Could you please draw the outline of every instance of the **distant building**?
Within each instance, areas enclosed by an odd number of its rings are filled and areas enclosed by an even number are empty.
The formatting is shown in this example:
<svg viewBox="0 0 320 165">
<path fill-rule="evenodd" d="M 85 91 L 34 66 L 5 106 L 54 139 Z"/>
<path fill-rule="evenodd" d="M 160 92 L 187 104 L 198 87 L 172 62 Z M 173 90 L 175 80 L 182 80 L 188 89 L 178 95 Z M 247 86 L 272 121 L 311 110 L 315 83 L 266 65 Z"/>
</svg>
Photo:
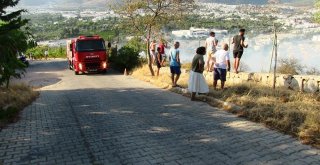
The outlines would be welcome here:
<svg viewBox="0 0 320 165">
<path fill-rule="evenodd" d="M 268 3 L 271 4 L 279 4 L 280 2 L 280 0 L 268 0 Z"/>
<path fill-rule="evenodd" d="M 203 38 L 208 37 L 210 32 L 212 31 L 216 33 L 216 35 L 227 35 L 228 33 L 228 31 L 226 30 L 208 29 L 202 28 L 196 28 L 192 27 L 188 30 L 184 30 L 172 31 L 172 35 L 175 37 L 180 38 L 192 39 L 193 38 Z"/>
</svg>

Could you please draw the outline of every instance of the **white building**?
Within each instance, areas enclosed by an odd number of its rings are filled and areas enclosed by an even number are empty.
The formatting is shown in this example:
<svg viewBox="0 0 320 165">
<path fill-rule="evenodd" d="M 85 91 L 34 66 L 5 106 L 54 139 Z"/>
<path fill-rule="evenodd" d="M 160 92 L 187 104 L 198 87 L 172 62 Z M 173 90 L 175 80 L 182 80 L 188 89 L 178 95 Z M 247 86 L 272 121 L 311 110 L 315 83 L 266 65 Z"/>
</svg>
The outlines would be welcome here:
<svg viewBox="0 0 320 165">
<path fill-rule="evenodd" d="M 172 31 L 172 35 L 175 37 L 180 38 L 203 38 L 208 37 L 210 32 L 215 32 L 217 36 L 218 35 L 227 35 L 228 33 L 228 31 L 226 30 L 208 29 L 202 28 L 196 28 L 192 27 L 188 30 L 184 30 Z"/>
</svg>

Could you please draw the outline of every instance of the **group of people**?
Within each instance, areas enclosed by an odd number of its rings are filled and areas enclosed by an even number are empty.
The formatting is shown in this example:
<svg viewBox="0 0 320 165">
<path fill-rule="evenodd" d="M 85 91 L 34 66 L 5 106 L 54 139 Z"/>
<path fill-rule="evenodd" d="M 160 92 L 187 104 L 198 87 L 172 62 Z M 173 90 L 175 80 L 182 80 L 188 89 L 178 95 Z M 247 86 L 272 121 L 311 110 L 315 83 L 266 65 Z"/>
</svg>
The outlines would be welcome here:
<svg viewBox="0 0 320 165">
<path fill-rule="evenodd" d="M 205 46 L 199 47 L 196 51 L 196 55 L 193 57 L 188 86 L 188 89 L 191 93 L 191 100 L 194 100 L 196 93 L 202 93 L 204 94 L 209 92 L 209 88 L 207 84 L 203 75 L 206 66 L 207 72 L 213 72 L 214 77 L 213 86 L 215 90 L 219 79 L 221 82 L 221 89 L 224 89 L 227 74 L 231 69 L 230 64 L 229 45 L 226 43 L 222 43 L 220 51 L 217 49 L 218 45 L 218 41 L 215 36 L 215 32 L 210 32 L 210 36 L 206 39 Z M 180 51 L 179 52 L 180 42 L 175 42 L 173 46 L 168 53 L 171 73 L 172 87 L 176 87 L 180 86 L 177 83 L 179 79 L 181 74 Z M 247 48 L 248 46 L 245 42 L 245 29 L 240 29 L 239 34 L 234 36 L 233 39 L 232 44 L 234 44 L 233 52 L 234 62 L 234 72 L 239 74 L 239 68 L 240 60 L 243 54 L 244 48 Z M 164 64 L 166 57 L 165 52 L 165 48 L 167 48 L 167 44 L 165 44 L 161 39 L 158 48 L 155 40 L 153 40 L 150 45 L 150 51 L 152 59 L 152 63 L 157 64 L 157 76 L 159 76 L 159 70 Z M 207 61 L 204 60 L 204 55 L 207 55 Z"/>
<path fill-rule="evenodd" d="M 217 51 L 218 41 L 215 37 L 215 33 L 211 31 L 210 37 L 206 39 L 205 47 L 200 47 L 196 50 L 196 54 L 192 61 L 192 69 L 190 73 L 189 83 L 188 85 L 188 89 L 191 93 L 191 100 L 194 100 L 196 93 L 209 93 L 209 88 L 207 84 L 203 75 L 205 64 L 203 56 L 207 54 L 208 58 L 206 62 L 208 72 L 213 72 L 214 77 L 213 86 L 216 90 L 218 80 L 222 81 L 221 82 L 221 89 L 224 89 L 227 73 L 231 71 L 230 62 L 229 49 L 229 45 L 225 43 L 222 43 L 222 48 Z M 234 72 L 239 73 L 238 69 L 239 69 L 240 60 L 243 54 L 245 48 L 249 47 L 245 42 L 245 29 L 240 29 L 239 34 L 233 37 L 232 45 L 234 44 L 233 52 L 234 62 Z"/>
<path fill-rule="evenodd" d="M 181 72 L 180 57 L 180 53 L 179 48 L 180 44 L 179 42 L 175 42 L 173 47 L 170 50 L 168 54 L 169 58 L 169 62 L 171 74 L 172 84 L 173 87 L 178 87 L 177 81 L 179 80 Z M 164 66 L 167 56 L 165 52 L 165 48 L 168 48 L 167 44 L 164 40 L 160 39 L 159 45 L 157 46 L 156 40 L 153 40 L 150 44 L 150 52 L 152 64 L 155 64 L 157 67 L 156 75 L 159 76 L 160 68 Z"/>
<path fill-rule="evenodd" d="M 157 66 L 157 76 L 159 76 L 160 68 L 165 65 L 166 56 L 165 52 L 165 48 L 167 48 L 167 44 L 163 41 L 165 40 L 160 39 L 160 41 L 158 47 L 157 46 L 156 40 L 153 40 L 150 44 L 150 52 L 152 64 L 156 64 Z"/>
</svg>

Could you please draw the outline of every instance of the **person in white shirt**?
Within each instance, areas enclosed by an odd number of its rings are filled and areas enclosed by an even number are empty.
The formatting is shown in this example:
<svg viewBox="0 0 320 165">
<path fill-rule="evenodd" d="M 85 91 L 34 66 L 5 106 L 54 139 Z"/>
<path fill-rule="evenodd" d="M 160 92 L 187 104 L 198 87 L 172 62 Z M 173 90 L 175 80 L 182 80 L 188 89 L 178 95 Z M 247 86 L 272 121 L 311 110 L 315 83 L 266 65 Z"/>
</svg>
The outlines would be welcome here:
<svg viewBox="0 0 320 165">
<path fill-rule="evenodd" d="M 207 55 L 207 59 L 206 64 L 208 73 L 210 70 L 211 72 L 212 65 L 213 63 L 212 58 L 217 50 L 216 51 L 217 44 L 218 46 L 218 41 L 215 37 L 215 33 L 214 32 L 210 32 L 210 37 L 207 38 L 205 44 Z"/>
<path fill-rule="evenodd" d="M 156 63 L 155 62 L 157 57 L 156 56 L 156 44 L 157 46 L 156 40 L 153 40 L 150 44 L 150 56 L 151 54 L 152 64 Z"/>
<path fill-rule="evenodd" d="M 44 55 L 45 53 L 45 60 L 49 59 L 48 58 L 49 53 L 48 50 L 45 50 Z"/>
<path fill-rule="evenodd" d="M 217 86 L 217 81 L 220 80 L 221 80 L 221 89 L 224 89 L 224 87 L 226 80 L 227 71 L 230 71 L 230 60 L 229 51 L 228 53 L 229 48 L 228 44 L 223 43 L 225 44 L 222 45 L 222 49 L 216 52 L 215 55 L 214 72 L 214 79 L 213 86 L 215 90 Z"/>
</svg>

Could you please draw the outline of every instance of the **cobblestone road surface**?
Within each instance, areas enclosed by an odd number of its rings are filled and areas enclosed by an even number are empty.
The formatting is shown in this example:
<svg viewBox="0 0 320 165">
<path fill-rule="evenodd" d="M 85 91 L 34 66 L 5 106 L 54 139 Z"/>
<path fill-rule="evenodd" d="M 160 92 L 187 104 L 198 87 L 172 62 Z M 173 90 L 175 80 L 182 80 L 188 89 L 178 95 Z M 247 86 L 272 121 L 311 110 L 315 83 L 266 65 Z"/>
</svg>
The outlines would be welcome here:
<svg viewBox="0 0 320 165">
<path fill-rule="evenodd" d="M 42 88 L 40 98 L 22 112 L 20 121 L 7 127 L 0 132 L 0 164 L 8 165 L 15 164 L 37 164 L 54 165 L 58 164 L 91 165 L 135 164 L 139 165 L 150 164 L 163 164 L 167 165 L 190 164 L 200 165 L 204 164 L 213 165 L 228 164 L 232 165 L 241 164 L 248 165 L 267 164 L 271 165 L 280 164 L 300 165 L 307 164 L 320 165 L 320 151 L 311 147 L 300 144 L 296 139 L 268 129 L 262 125 L 250 122 L 212 107 L 200 102 L 191 102 L 186 98 L 170 92 L 158 89 L 146 83 L 131 78 L 113 74 L 101 75 L 83 75 L 75 76 L 71 71 L 64 69 L 66 62 L 56 61 L 43 63 L 39 62 L 32 64 L 33 71 L 41 70 L 41 74 L 48 73 L 62 80 L 56 84 Z"/>
</svg>

